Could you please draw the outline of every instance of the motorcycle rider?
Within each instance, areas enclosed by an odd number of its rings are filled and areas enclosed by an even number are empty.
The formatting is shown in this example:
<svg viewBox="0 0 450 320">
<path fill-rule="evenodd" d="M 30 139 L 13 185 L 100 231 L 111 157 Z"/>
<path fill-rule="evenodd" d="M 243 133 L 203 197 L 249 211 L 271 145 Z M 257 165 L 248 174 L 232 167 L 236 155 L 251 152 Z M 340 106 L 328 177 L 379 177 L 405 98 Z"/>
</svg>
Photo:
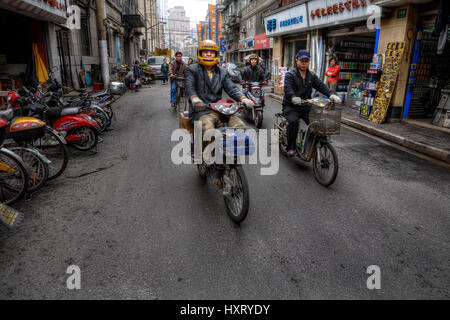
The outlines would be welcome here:
<svg viewBox="0 0 450 320">
<path fill-rule="evenodd" d="M 303 100 L 310 99 L 313 87 L 321 93 L 329 97 L 329 99 L 336 103 L 341 103 L 341 99 L 336 95 L 313 73 L 309 70 L 310 60 L 310 52 L 307 50 L 299 50 L 296 56 L 296 67 L 285 74 L 284 91 L 284 95 L 282 104 L 283 112 L 288 122 L 287 130 L 288 142 L 287 155 L 292 158 L 296 153 L 296 139 L 298 134 L 299 120 L 301 117 L 308 126 L 309 123 L 309 115 L 310 107 L 304 104 Z"/>
<path fill-rule="evenodd" d="M 190 65 L 186 70 L 185 75 L 185 85 L 186 93 L 189 99 L 189 119 L 192 124 L 196 121 L 202 121 L 202 133 L 208 130 L 224 126 L 216 113 L 209 110 L 209 104 L 216 102 L 222 98 L 222 89 L 234 100 L 239 101 L 247 107 L 251 109 L 254 105 L 252 101 L 245 97 L 239 89 L 228 76 L 227 70 L 218 65 L 219 55 L 219 49 L 216 43 L 211 40 L 204 40 L 199 45 L 197 52 L 197 57 L 198 63 Z M 228 125 L 231 127 L 245 126 L 244 122 L 234 115 L 230 117 Z M 229 195 L 231 191 L 227 189 L 227 183 L 223 191 L 225 195 Z M 216 177 L 216 184 L 220 186 L 220 182 Z M 207 146 L 204 143 L 203 147 Z"/>
</svg>

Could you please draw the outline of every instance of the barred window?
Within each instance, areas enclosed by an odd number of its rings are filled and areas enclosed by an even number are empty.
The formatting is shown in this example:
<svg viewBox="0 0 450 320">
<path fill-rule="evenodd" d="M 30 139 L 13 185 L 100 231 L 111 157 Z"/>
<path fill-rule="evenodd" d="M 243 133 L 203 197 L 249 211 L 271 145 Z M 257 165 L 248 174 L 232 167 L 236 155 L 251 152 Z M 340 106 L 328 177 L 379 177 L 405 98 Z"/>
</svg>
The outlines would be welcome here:
<svg viewBox="0 0 450 320">
<path fill-rule="evenodd" d="M 82 56 L 90 56 L 91 54 L 90 40 L 89 33 L 89 22 L 87 17 L 85 14 L 81 14 L 80 17 L 80 28 L 81 26 L 80 33 L 80 38 L 81 52 Z"/>
</svg>

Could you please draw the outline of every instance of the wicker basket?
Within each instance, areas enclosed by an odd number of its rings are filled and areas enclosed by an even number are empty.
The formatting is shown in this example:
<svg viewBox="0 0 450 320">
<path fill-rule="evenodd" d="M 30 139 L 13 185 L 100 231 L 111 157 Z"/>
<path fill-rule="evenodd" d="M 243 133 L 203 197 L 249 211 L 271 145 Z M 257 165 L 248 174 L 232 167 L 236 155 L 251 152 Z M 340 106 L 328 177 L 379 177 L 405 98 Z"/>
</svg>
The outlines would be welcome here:
<svg viewBox="0 0 450 320">
<path fill-rule="evenodd" d="M 331 107 L 322 107 L 312 106 L 309 113 L 310 127 L 311 132 L 318 135 L 335 135 L 340 133 L 341 113 L 342 109 L 335 106 Z"/>
</svg>

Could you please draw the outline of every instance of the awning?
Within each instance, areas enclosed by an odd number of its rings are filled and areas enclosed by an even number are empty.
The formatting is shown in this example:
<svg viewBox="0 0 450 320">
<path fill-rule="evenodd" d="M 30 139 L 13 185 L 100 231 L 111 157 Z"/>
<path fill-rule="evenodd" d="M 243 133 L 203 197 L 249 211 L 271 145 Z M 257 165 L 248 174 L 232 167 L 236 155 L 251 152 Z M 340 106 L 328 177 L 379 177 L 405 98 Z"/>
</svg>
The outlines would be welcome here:
<svg viewBox="0 0 450 320">
<path fill-rule="evenodd" d="M 16 12 L 22 15 L 28 16 L 35 19 L 40 20 L 49 21 L 53 22 L 57 24 L 65 24 L 67 19 L 66 9 L 65 4 L 65 0 L 57 0 L 50 2 L 39 0 L 0 0 L 0 8 L 10 11 Z"/>
</svg>

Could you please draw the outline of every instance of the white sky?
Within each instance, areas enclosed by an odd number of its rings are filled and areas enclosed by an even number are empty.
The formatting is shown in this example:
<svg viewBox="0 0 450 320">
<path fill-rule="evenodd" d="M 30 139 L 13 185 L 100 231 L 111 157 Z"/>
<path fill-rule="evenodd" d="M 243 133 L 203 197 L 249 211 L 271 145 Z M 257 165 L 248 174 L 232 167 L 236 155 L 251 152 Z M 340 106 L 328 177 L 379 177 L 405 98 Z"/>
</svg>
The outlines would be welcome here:
<svg viewBox="0 0 450 320">
<path fill-rule="evenodd" d="M 208 3 L 214 4 L 217 2 L 214 0 L 168 0 L 168 9 L 172 8 L 175 6 L 184 6 L 186 12 L 186 16 L 190 18 L 191 24 L 190 28 L 195 28 L 197 23 L 200 21 L 204 21 L 206 16 L 208 7 Z"/>
</svg>

